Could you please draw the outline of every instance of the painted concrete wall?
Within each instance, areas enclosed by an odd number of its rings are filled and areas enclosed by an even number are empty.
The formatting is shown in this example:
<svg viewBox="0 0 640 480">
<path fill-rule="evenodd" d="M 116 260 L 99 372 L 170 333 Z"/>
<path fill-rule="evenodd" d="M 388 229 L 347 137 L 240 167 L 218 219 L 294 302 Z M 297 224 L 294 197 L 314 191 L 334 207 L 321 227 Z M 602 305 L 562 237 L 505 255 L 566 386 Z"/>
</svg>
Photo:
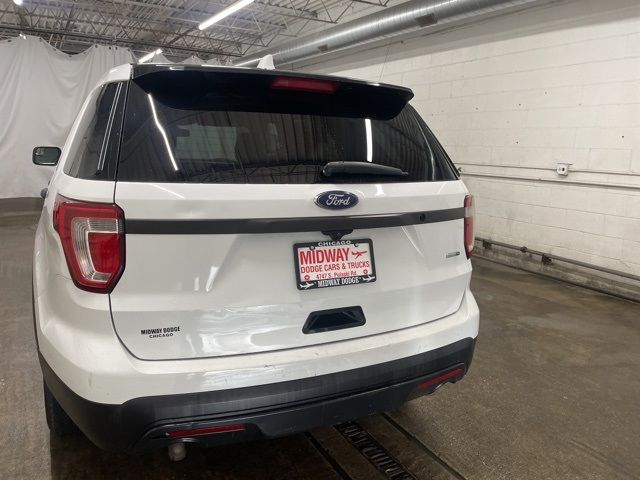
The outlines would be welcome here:
<svg viewBox="0 0 640 480">
<path fill-rule="evenodd" d="M 429 123 L 463 173 L 463 178 L 477 200 L 477 236 L 508 242 L 640 275 L 640 3 L 636 0 L 581 0 L 564 1 L 441 33 L 326 56 L 288 67 L 406 85 L 416 93 L 412 103 Z M 561 177 L 556 173 L 557 162 L 572 163 L 568 177 Z"/>
</svg>

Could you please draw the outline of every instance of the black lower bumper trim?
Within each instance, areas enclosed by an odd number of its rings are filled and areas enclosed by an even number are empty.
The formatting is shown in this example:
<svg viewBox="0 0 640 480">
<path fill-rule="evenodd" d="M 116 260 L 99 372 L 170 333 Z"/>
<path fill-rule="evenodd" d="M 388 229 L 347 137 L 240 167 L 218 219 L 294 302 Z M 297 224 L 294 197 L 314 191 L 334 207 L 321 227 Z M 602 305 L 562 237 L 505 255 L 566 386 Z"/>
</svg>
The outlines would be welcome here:
<svg viewBox="0 0 640 480">
<path fill-rule="evenodd" d="M 432 392 L 439 384 L 430 382 L 434 377 L 448 372 L 447 381 L 457 381 L 467 372 L 472 359 L 475 340 L 468 338 L 429 352 L 375 365 L 331 374 L 272 384 L 218 391 L 136 398 L 120 405 L 102 404 L 89 401 L 77 395 L 64 384 L 41 356 L 40 360 L 45 381 L 59 403 L 90 440 L 100 447 L 108 450 L 140 452 L 165 446 L 177 440 L 167 437 L 170 431 L 195 429 L 242 423 L 245 430 L 195 437 L 187 440 L 210 445 L 289 435 L 321 426 L 330 425 L 397 408 L 411 398 Z M 420 390 L 417 385 L 429 386 Z"/>
</svg>

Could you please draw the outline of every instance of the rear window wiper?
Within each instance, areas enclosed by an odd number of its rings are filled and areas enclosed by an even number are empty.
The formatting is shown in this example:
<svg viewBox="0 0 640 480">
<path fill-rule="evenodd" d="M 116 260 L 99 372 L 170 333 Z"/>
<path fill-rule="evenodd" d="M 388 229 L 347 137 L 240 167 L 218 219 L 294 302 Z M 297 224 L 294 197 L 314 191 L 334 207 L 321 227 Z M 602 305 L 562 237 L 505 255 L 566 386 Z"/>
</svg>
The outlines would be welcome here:
<svg viewBox="0 0 640 480">
<path fill-rule="evenodd" d="M 328 177 L 334 175 L 344 174 L 355 175 L 371 175 L 394 176 L 407 176 L 409 173 L 398 168 L 367 162 L 345 161 L 341 161 L 337 162 L 330 162 L 325 165 L 322 171 L 323 175 Z"/>
</svg>

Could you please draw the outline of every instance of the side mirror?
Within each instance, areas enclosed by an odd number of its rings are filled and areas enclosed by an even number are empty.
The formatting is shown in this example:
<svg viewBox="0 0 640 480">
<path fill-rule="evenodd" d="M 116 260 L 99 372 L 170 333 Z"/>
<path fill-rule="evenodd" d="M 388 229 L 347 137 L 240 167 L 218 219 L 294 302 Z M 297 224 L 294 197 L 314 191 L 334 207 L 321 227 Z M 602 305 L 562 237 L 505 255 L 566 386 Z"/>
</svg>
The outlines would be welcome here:
<svg viewBox="0 0 640 480">
<path fill-rule="evenodd" d="M 58 165 L 57 164 L 61 154 L 61 149 L 57 147 L 45 146 L 40 146 L 33 149 L 32 158 L 33 163 L 37 165 L 52 166 Z"/>
</svg>

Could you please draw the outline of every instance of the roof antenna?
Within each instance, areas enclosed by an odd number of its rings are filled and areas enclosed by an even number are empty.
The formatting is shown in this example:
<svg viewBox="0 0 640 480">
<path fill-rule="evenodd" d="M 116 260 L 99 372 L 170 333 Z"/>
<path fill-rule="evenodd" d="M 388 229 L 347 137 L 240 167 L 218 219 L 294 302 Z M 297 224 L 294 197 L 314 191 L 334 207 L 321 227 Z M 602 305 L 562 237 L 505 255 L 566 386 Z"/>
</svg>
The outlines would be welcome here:
<svg viewBox="0 0 640 480">
<path fill-rule="evenodd" d="M 261 58 L 256 68 L 260 69 L 269 70 L 275 70 L 274 62 L 273 59 L 273 55 L 269 54 L 268 54 Z"/>
</svg>

